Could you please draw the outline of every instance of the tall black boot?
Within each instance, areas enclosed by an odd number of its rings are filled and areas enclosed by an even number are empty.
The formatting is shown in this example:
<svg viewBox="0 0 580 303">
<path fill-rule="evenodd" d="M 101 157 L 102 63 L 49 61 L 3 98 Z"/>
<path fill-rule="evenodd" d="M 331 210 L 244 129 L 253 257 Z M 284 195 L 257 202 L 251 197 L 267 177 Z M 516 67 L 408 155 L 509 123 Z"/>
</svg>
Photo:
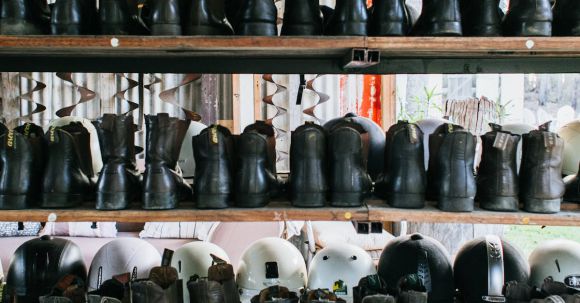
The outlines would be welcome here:
<svg viewBox="0 0 580 303">
<path fill-rule="evenodd" d="M 117 210 L 127 208 L 132 202 L 138 199 L 139 183 L 139 173 L 136 168 L 134 141 L 134 130 L 133 117 L 128 115 L 122 115 L 106 114 L 101 118 L 95 124 L 98 133 L 104 165 L 97 181 L 97 186 L 96 209 L 103 210 Z"/>
<path fill-rule="evenodd" d="M 182 8 L 179 0 L 155 0 L 151 2 L 149 9 L 150 9 L 151 34 L 155 36 L 176 36 L 182 34 L 182 23 L 181 12 Z"/>
<path fill-rule="evenodd" d="M 323 127 L 312 123 L 307 123 L 297 128 L 292 134 L 290 152 L 290 189 L 292 197 L 291 200 L 293 206 L 302 207 L 321 207 L 325 206 L 327 189 L 328 189 L 326 173 L 327 173 L 326 152 L 327 145 L 326 138 L 326 132 Z"/>
<path fill-rule="evenodd" d="M 204 209 L 214 209 L 227 208 L 233 200 L 233 180 L 232 176 L 233 170 L 233 139 L 229 130 L 223 126 L 217 125 L 213 125 L 203 130 L 199 135 L 192 137 L 195 162 L 194 197 L 197 208 Z"/>
<path fill-rule="evenodd" d="M 462 28 L 464 36 L 501 36 L 501 18 L 502 18 L 499 7 L 500 0 L 461 0 L 461 8 Z"/>
<path fill-rule="evenodd" d="M 185 13 L 184 35 L 231 35 L 234 33 L 232 27 L 226 18 L 223 4 L 223 0 L 222 0 L 195 0 L 188 4 L 188 8 Z M 216 5 L 217 2 L 222 2 L 221 5 Z M 212 1 L 215 3 L 212 7 Z"/>
<path fill-rule="evenodd" d="M 127 0 L 99 0 L 99 9 L 100 31 L 101 35 L 130 35 L 131 19 L 131 14 Z"/>
<path fill-rule="evenodd" d="M 48 142 L 48 160 L 44 174 L 43 185 L 43 196 L 41 207 L 48 208 L 67 208 L 79 206 L 85 199 L 89 198 L 88 193 L 92 193 L 94 188 L 91 178 L 94 174 L 92 170 L 91 150 L 90 143 L 90 135 L 87 129 L 83 127 L 81 123 L 73 122 L 68 125 L 60 127 L 51 127 L 45 135 L 45 137 Z"/>
<path fill-rule="evenodd" d="M 417 36 L 462 36 L 461 15 L 460 8 L 458 0 L 423 0 L 423 5 L 421 14 L 412 30 L 411 34 Z"/>
<path fill-rule="evenodd" d="M 552 24 L 553 16 L 550 1 L 548 0 L 510 0 L 508 10 L 502 24 L 503 30 L 503 34 L 506 36 L 552 36 Z"/>
<path fill-rule="evenodd" d="M 534 130 L 527 134 L 523 134 L 522 159 L 520 170 L 520 198 L 524 204 L 524 209 L 529 212 L 542 213 L 554 213 L 559 212 L 562 199 L 565 192 L 565 186 L 561 176 L 564 141 L 556 134 L 549 131 L 549 127 L 550 121 L 540 126 L 539 130 Z"/>
<path fill-rule="evenodd" d="M 483 149 L 482 156 L 477 177 L 477 194 L 476 198 L 479 202 L 481 208 L 498 211 L 518 211 L 519 205 L 518 194 L 519 190 L 517 172 L 517 158 L 516 160 L 517 147 L 520 140 L 520 136 L 501 131 L 501 126 L 491 123 L 492 130 L 481 137 Z"/>
<path fill-rule="evenodd" d="M 569 202 L 571 202 L 580 203 L 580 168 L 578 172 L 578 174 L 569 176 L 564 179 L 565 185 L 566 191 L 565 189 L 564 201 Z"/>
<path fill-rule="evenodd" d="M 324 31 L 325 35 L 344 36 L 367 36 L 367 32 L 368 13 L 365 0 L 337 0 L 334 11 Z"/>
<path fill-rule="evenodd" d="M 426 196 L 428 200 L 435 201 L 438 199 L 440 191 L 440 185 L 441 179 L 438 177 L 440 173 L 439 163 L 438 161 L 440 148 L 443 143 L 445 136 L 450 133 L 460 130 L 463 130 L 463 127 L 455 124 L 445 123 L 436 128 L 434 132 L 429 137 L 429 159 L 427 175 L 427 185 Z"/>
<path fill-rule="evenodd" d="M 319 5 L 318 0 L 294 0 L 290 1 L 286 1 L 281 32 L 282 37 L 288 35 L 301 36 L 322 35 L 322 17 Z"/>
<path fill-rule="evenodd" d="M 277 10 L 273 0 L 244 0 L 240 10 L 236 19 L 235 31 L 237 35 L 254 36 L 277 36 L 277 27 L 276 23 L 277 19 Z"/>
<path fill-rule="evenodd" d="M 374 1 L 371 15 L 369 23 L 369 35 L 374 36 L 406 36 L 410 30 L 411 24 L 408 11 L 404 0 L 380 0 L 378 1 Z"/>
<path fill-rule="evenodd" d="M 56 0 L 52 8 L 51 15 L 51 33 L 54 35 L 83 35 L 94 34 L 97 32 L 96 25 L 97 13 L 95 1 L 77 0 Z"/>
<path fill-rule="evenodd" d="M 580 2 L 575 0 L 557 0 L 553 8 L 553 36 L 580 36 Z"/>
<path fill-rule="evenodd" d="M 236 175 L 235 173 L 236 187 L 235 192 L 236 206 L 241 207 L 260 207 L 264 206 L 268 203 L 271 196 L 276 196 L 278 189 L 278 183 L 276 173 L 275 137 L 273 128 L 262 121 L 257 121 L 256 123 L 248 126 L 240 136 L 237 143 L 237 148 Z"/>
<path fill-rule="evenodd" d="M 382 179 L 376 185 L 377 191 L 383 195 L 391 206 L 401 208 L 422 208 L 425 204 L 426 176 L 424 161 L 423 138 L 423 133 L 417 125 L 403 121 L 399 121 L 398 123 L 390 127 L 386 134 L 385 165 L 384 171 Z"/>
<path fill-rule="evenodd" d="M 350 119 L 346 119 L 333 127 L 330 131 L 328 142 L 329 166 L 330 205 L 340 207 L 356 207 L 361 206 L 365 197 L 371 190 L 372 182 L 366 168 L 368 153 L 368 134 L 363 127 L 355 123 Z"/>
<path fill-rule="evenodd" d="M 50 11 L 46 0 L 13 0 L 9 1 L 2 1 L 0 11 L 0 35 L 38 35 L 47 34 L 49 30 Z"/>
<path fill-rule="evenodd" d="M 177 118 L 169 117 L 167 113 L 162 113 L 155 116 L 149 115 L 145 116 L 146 124 L 146 169 L 143 178 L 143 209 L 171 209 L 177 207 L 179 201 L 187 200 L 192 198 L 192 190 L 190 186 L 176 170 L 180 151 L 185 135 L 191 120 L 181 120 Z"/>
<path fill-rule="evenodd" d="M 22 126 L 17 127 L 14 131 L 10 131 L 0 136 L 0 209 L 25 209 L 36 205 L 40 200 L 40 195 L 42 188 L 42 175 L 45 162 L 43 158 L 46 151 L 44 140 L 44 134 L 42 128 L 31 123 L 27 123 Z"/>
</svg>

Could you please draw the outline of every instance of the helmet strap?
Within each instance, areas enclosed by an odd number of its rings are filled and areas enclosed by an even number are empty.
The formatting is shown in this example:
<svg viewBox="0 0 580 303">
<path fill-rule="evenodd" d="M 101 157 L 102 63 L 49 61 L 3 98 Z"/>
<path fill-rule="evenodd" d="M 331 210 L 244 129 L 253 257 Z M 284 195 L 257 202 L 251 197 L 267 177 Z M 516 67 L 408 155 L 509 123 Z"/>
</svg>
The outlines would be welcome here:
<svg viewBox="0 0 580 303">
<path fill-rule="evenodd" d="M 492 235 L 488 235 L 486 238 L 487 258 L 488 272 L 488 296 L 482 296 L 482 300 L 488 302 L 506 302 L 506 298 L 504 297 L 502 292 L 504 284 L 504 270 L 503 249 L 501 240 L 498 236 Z"/>
</svg>

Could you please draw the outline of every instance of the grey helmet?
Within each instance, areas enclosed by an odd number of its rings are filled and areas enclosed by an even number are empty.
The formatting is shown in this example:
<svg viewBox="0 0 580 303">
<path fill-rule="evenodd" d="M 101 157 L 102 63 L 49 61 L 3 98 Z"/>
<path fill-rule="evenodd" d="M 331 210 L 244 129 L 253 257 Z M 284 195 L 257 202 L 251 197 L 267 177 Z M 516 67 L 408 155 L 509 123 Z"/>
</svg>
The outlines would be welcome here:
<svg viewBox="0 0 580 303">
<path fill-rule="evenodd" d="M 199 122 L 191 121 L 188 129 L 186 133 L 184 141 L 181 147 L 178 164 L 182 172 L 183 178 L 189 178 L 194 177 L 195 173 L 195 162 L 193 153 L 192 140 L 193 137 L 199 135 L 207 126 Z"/>
<path fill-rule="evenodd" d="M 529 261 L 531 270 L 530 279 L 530 285 L 540 287 L 546 277 L 552 277 L 554 281 L 564 283 L 567 287 L 580 293 L 580 243 L 574 241 L 563 239 L 557 239 L 548 241 L 542 243 L 533 251 L 529 257 Z"/>
</svg>

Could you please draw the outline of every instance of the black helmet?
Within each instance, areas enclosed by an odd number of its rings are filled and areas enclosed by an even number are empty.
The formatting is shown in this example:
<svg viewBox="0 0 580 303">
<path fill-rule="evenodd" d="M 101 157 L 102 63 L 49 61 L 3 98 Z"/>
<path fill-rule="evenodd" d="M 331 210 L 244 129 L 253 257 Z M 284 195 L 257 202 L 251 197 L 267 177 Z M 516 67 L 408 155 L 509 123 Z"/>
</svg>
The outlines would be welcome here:
<svg viewBox="0 0 580 303">
<path fill-rule="evenodd" d="M 481 237 L 470 241 L 463 245 L 456 256 L 454 267 L 455 284 L 459 292 L 459 299 L 463 302 L 467 303 L 488 302 L 501 302 L 503 295 L 503 288 L 506 283 L 512 281 L 527 283 L 529 276 L 529 265 L 518 249 L 507 241 L 503 240 L 496 236 L 492 236 Z"/>
<path fill-rule="evenodd" d="M 415 233 L 415 234 L 398 237 L 390 241 L 386 246 L 381 255 L 378 267 L 378 272 L 381 278 L 385 281 L 390 293 L 395 295 L 397 292 L 396 287 L 401 279 L 411 274 L 415 274 L 420 277 L 428 293 L 428 303 L 446 303 L 453 302 L 453 297 L 454 291 L 452 269 L 449 255 L 445 248 L 437 241 L 430 237 Z"/>
<path fill-rule="evenodd" d="M 354 122 L 361 125 L 366 130 L 369 135 L 369 149 L 367 171 L 374 181 L 382 171 L 384 166 L 385 134 L 385 133 L 379 125 L 372 120 L 364 117 L 360 117 L 352 113 L 348 113 L 344 117 L 333 119 L 325 123 L 323 127 L 328 131 L 340 122 L 346 119 L 350 119 Z"/>
<path fill-rule="evenodd" d="M 49 236 L 44 236 L 24 242 L 15 252 L 11 260 L 7 275 L 6 289 L 11 293 L 8 295 L 16 297 L 18 302 L 38 302 L 38 297 L 49 294 L 60 279 L 67 275 L 73 275 L 85 281 L 87 273 L 80 248 L 75 244 L 68 240 L 60 238 L 53 238 Z"/>
</svg>

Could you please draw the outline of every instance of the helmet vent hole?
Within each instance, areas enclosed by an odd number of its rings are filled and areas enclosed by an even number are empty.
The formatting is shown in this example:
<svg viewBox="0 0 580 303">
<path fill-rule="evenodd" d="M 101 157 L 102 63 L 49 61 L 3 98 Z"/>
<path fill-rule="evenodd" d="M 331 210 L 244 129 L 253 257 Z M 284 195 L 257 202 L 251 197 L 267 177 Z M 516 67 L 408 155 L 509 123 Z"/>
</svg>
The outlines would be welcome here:
<svg viewBox="0 0 580 303">
<path fill-rule="evenodd" d="M 179 261 L 178 262 L 178 270 L 180 274 L 182 271 L 182 264 L 181 260 Z"/>
<path fill-rule="evenodd" d="M 266 279 L 278 279 L 279 277 L 278 267 L 277 262 L 267 262 L 265 263 L 266 267 Z"/>
<path fill-rule="evenodd" d="M 357 260 L 357 256 L 354 255 L 350 258 L 353 260 Z"/>
<path fill-rule="evenodd" d="M 560 265 L 558 260 L 556 258 L 555 262 L 559 273 L 560 271 L 561 273 L 561 270 Z"/>
<path fill-rule="evenodd" d="M 329 259 L 329 257 L 327 256 L 323 256 L 323 260 L 325 260 L 325 261 Z"/>
</svg>

